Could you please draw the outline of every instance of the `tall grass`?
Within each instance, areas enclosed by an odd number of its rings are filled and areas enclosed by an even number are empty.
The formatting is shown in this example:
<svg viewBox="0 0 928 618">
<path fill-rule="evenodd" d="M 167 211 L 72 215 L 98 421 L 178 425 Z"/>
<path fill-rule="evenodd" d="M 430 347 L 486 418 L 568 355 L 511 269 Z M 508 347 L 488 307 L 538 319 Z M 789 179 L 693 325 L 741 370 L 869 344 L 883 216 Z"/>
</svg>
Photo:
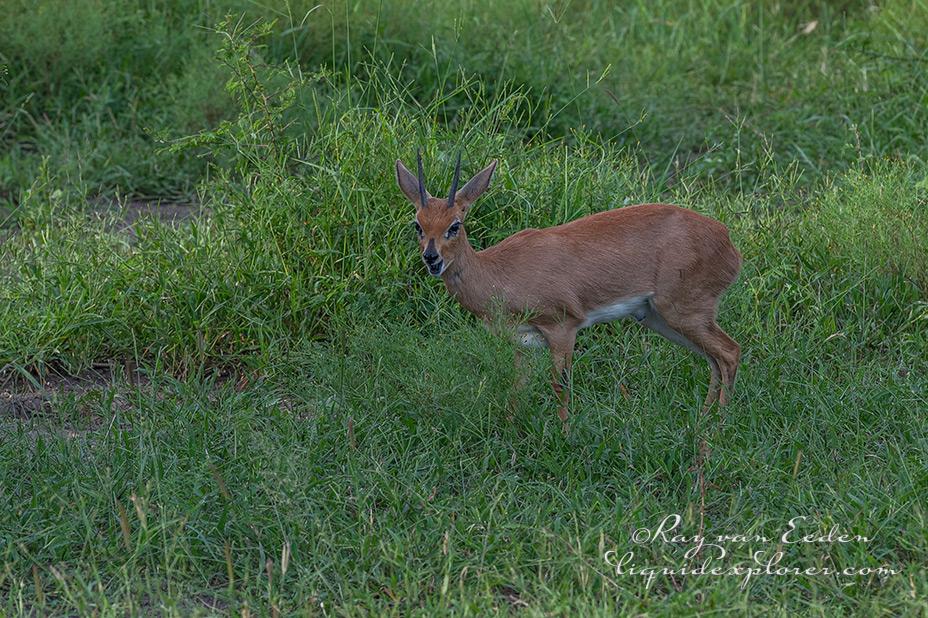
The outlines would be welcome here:
<svg viewBox="0 0 928 618">
<path fill-rule="evenodd" d="M 526 94 L 506 90 L 491 96 L 478 82 L 467 82 L 430 100 L 416 100 L 384 65 L 369 64 L 367 78 L 355 89 L 323 73 L 303 74 L 297 67 L 268 65 L 261 60 L 269 30 L 227 20 L 221 60 L 233 77 L 227 90 L 240 107 L 238 116 L 174 144 L 173 151 L 208 153 L 215 173 L 200 197 L 210 213 L 181 233 L 154 222 L 141 224 L 135 241 L 72 213 L 80 212 L 49 176 L 39 177 L 20 203 L 17 216 L 22 232 L 5 244 L 4 301 L 8 304 L 0 346 L 2 362 L 26 367 L 61 361 L 73 370 L 105 356 L 154 355 L 171 365 L 217 364 L 280 353 L 294 337 L 326 337 L 331 325 L 347 319 L 434 319 L 433 307 L 450 307 L 441 289 L 418 275 L 407 207 L 397 199 L 390 170 L 395 157 L 409 158 L 415 147 L 424 147 L 432 187 L 448 182 L 450 159 L 457 147 L 466 150 L 465 167 L 474 169 L 493 156 L 505 161 L 490 195 L 482 201 L 468 225 L 476 241 L 485 247 L 524 227 L 557 224 L 589 213 L 637 202 L 664 199 L 682 203 L 729 223 L 736 243 L 750 256 L 743 288 L 755 288 L 753 323 L 760 330 L 808 316 L 814 325 L 856 319 L 862 336 L 883 347 L 921 315 L 916 301 L 926 288 L 924 191 L 916 188 L 918 168 L 902 163 L 875 163 L 831 178 L 810 198 L 797 176 L 769 174 L 765 182 L 721 197 L 718 184 L 696 169 L 683 169 L 672 189 L 613 142 L 592 133 L 575 131 L 570 140 L 524 141 Z M 451 127 L 440 116 L 448 97 L 468 98 L 470 105 Z M 306 101 L 321 100 L 308 133 L 298 126 Z M 880 290 L 889 295 L 874 313 L 846 314 L 844 309 L 874 302 Z M 352 103 L 352 98 L 379 102 L 374 108 Z M 823 299 L 843 299 L 823 310 Z"/>
<path fill-rule="evenodd" d="M 0 60 L 8 69 L 0 85 L 6 154 L 0 161 L 0 180 L 13 200 L 29 185 L 42 156 L 73 189 L 86 193 L 190 196 L 206 169 L 197 158 L 161 150 L 164 141 L 214 126 L 236 114 L 236 104 L 224 88 L 230 71 L 213 59 L 222 39 L 209 31 L 229 12 L 247 24 L 259 18 L 276 20 L 262 39 L 264 61 L 304 73 L 329 72 L 343 88 L 366 90 L 348 98 L 357 105 L 378 105 L 378 91 L 364 87 L 368 79 L 391 79 L 414 100 L 443 102 L 437 112 L 442 125 L 453 128 L 471 112 L 470 94 L 456 87 L 475 80 L 490 101 L 520 91 L 518 132 L 525 138 L 571 137 L 576 130 L 591 132 L 631 149 L 662 180 L 672 179 L 681 166 L 744 190 L 768 159 L 783 169 L 795 163 L 808 181 L 866 160 L 889 156 L 925 163 L 925 56 L 928 13 L 923 0 L 896 0 L 878 5 L 861 2 L 744 3 L 713 0 L 619 4 L 608 2 L 430 2 L 426 8 L 408 3 L 287 2 L 262 6 L 243 1 L 116 3 L 52 0 L 37 6 L 17 0 L 9 5 L 0 32 Z M 323 96 L 301 104 L 297 128 L 310 132 L 316 107 L 329 104 Z"/>
</svg>

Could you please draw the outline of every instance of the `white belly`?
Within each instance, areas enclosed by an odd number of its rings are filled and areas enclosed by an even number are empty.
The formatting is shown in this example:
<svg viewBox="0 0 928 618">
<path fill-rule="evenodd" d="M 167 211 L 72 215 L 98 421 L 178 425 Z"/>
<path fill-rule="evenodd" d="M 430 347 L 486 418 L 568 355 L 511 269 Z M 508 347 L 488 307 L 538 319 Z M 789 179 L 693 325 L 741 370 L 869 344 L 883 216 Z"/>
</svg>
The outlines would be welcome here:
<svg viewBox="0 0 928 618">
<path fill-rule="evenodd" d="M 517 342 L 524 347 L 547 347 L 547 341 L 539 330 L 533 326 L 526 324 L 518 325 L 517 332 Z"/>
<path fill-rule="evenodd" d="M 648 296 L 636 296 L 618 300 L 613 303 L 599 307 L 589 311 L 584 321 L 581 325 L 581 328 L 590 326 L 599 323 L 607 322 L 626 317 L 631 316 L 638 320 L 643 319 L 648 309 Z"/>
<path fill-rule="evenodd" d="M 640 321 L 645 317 L 649 309 L 648 299 L 651 295 L 642 295 L 622 299 L 610 304 L 595 308 L 588 313 L 584 321 L 580 325 L 580 329 L 599 323 L 607 322 L 631 316 Z M 522 324 L 517 327 L 516 342 L 525 347 L 547 347 L 547 340 L 537 328 L 529 324 Z"/>
</svg>

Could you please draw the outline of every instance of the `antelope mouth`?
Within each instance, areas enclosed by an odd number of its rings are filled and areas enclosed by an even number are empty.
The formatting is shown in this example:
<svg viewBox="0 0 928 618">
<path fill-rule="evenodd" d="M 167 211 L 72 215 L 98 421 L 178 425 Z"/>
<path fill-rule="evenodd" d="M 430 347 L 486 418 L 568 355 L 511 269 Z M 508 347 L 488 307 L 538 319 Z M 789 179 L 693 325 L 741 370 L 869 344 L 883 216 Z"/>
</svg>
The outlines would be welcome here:
<svg viewBox="0 0 928 618">
<path fill-rule="evenodd" d="M 440 276 L 444 269 L 444 260 L 440 260 L 430 264 L 426 264 L 429 274 L 436 276 Z"/>
</svg>

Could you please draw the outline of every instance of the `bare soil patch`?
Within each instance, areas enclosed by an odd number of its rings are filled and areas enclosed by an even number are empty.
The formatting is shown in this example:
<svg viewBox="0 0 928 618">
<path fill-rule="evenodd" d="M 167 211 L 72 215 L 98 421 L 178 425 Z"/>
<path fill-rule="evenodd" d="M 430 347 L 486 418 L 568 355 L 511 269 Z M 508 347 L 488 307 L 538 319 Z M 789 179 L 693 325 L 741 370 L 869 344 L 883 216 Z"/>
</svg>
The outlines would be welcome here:
<svg viewBox="0 0 928 618">
<path fill-rule="evenodd" d="M 167 225 L 178 226 L 204 212 L 202 205 L 195 203 L 176 202 L 165 199 L 138 199 L 122 202 L 109 198 L 97 198 L 87 202 L 87 216 L 117 217 L 116 230 L 125 233 L 134 238 L 136 236 L 135 225 L 142 220 L 156 219 Z M 0 208 L 0 242 L 16 234 L 18 230 L 15 217 L 15 207 Z"/>
<path fill-rule="evenodd" d="M 200 213 L 201 205 L 192 203 L 177 203 L 160 200 L 135 200 L 121 205 L 112 203 L 100 210 L 119 212 L 122 216 L 122 220 L 128 227 L 144 218 L 156 218 L 166 223 L 172 224 L 182 222 L 195 216 Z"/>
<path fill-rule="evenodd" d="M 84 397 L 100 395 L 114 389 L 118 391 L 114 397 L 114 405 L 127 405 L 125 395 L 128 388 L 140 386 L 148 382 L 147 378 L 136 369 L 128 366 L 118 367 L 114 365 L 96 365 L 75 375 L 50 371 L 43 376 L 25 375 L 9 368 L 0 369 L 0 420 L 20 419 L 27 420 L 53 413 L 56 403 L 67 397 L 72 397 L 79 401 Z"/>
<path fill-rule="evenodd" d="M 111 201 L 102 201 L 94 206 L 93 211 L 98 214 L 105 215 L 118 214 L 117 230 L 127 234 L 133 239 L 136 235 L 135 226 L 139 221 L 156 219 L 169 226 L 178 226 L 202 213 L 202 208 L 199 204 L 191 203 L 179 203 L 160 200 L 134 200 L 124 203 L 119 203 Z"/>
</svg>

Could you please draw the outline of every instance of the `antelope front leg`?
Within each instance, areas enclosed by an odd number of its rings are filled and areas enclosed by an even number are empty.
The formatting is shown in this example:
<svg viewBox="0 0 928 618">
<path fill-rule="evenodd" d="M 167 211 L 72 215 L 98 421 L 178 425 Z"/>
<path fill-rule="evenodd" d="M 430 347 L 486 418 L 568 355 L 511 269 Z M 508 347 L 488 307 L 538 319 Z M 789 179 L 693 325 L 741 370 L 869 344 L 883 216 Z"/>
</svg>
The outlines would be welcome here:
<svg viewBox="0 0 928 618">
<path fill-rule="evenodd" d="M 511 388 L 508 406 L 508 411 L 507 418 L 511 423 L 514 419 L 513 416 L 517 403 L 517 399 L 521 392 L 524 388 L 527 381 L 527 376 L 525 372 L 523 353 L 517 346 L 514 351 L 514 362 L 515 378 Z"/>
<path fill-rule="evenodd" d="M 552 387 L 559 400 L 559 406 L 558 415 L 562 422 L 563 433 L 568 434 L 568 407 L 570 395 L 570 376 L 573 350 L 576 337 L 576 328 L 568 325 L 559 325 L 558 327 L 546 328 L 539 327 L 547 340 L 551 352 L 552 364 Z"/>
</svg>

